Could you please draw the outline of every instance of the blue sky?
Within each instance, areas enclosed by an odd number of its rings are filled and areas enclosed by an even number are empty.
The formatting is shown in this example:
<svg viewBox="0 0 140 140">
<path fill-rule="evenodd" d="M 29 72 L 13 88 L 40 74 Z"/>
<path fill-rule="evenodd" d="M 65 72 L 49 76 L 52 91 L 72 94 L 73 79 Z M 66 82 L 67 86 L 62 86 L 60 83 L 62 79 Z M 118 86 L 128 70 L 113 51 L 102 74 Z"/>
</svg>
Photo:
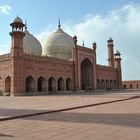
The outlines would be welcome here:
<svg viewBox="0 0 140 140">
<path fill-rule="evenodd" d="M 46 39 L 49 34 L 54 31 L 57 26 L 57 21 L 59 17 L 61 18 L 62 28 L 68 33 L 72 36 L 76 34 L 78 37 L 78 43 L 81 44 L 83 39 L 85 40 L 85 44 L 87 47 L 91 47 L 91 45 L 95 40 L 97 43 L 97 63 L 105 65 L 107 64 L 107 50 L 106 43 L 107 39 L 111 36 L 114 40 L 115 48 L 120 50 L 122 54 L 123 79 L 125 80 L 140 79 L 140 73 L 139 75 L 140 65 L 140 58 L 139 54 L 140 48 L 140 43 L 139 39 L 140 35 L 140 0 L 78 0 L 23 0 L 25 1 L 17 0 L 0 0 L 0 19 L 1 23 L 0 34 L 0 53 L 5 53 L 9 51 L 10 47 L 10 38 L 9 33 L 11 30 L 10 24 L 14 18 L 18 15 L 23 19 L 23 21 L 27 20 L 28 26 L 28 30 L 42 42 Z"/>
</svg>

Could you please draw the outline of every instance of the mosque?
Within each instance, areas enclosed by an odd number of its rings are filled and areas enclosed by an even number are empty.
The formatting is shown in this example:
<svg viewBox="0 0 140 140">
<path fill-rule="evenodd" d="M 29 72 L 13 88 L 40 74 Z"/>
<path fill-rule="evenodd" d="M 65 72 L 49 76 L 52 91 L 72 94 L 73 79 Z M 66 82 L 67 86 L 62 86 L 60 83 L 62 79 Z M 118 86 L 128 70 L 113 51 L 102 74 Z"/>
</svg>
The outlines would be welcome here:
<svg viewBox="0 0 140 140">
<path fill-rule="evenodd" d="M 114 54 L 114 46 L 112 38 L 107 41 L 108 57 L 108 66 L 101 65 L 96 63 L 96 49 L 97 47 L 95 42 L 93 43 L 91 48 L 88 48 L 83 45 L 79 45 L 77 42 L 77 36 L 72 37 L 62 30 L 60 23 L 59 24 L 57 30 L 48 37 L 43 45 L 27 30 L 27 26 L 23 22 L 21 18 L 17 16 L 11 24 L 12 29 L 10 33 L 11 39 L 11 47 L 10 52 L 6 54 L 0 55 L 0 94 L 7 93 L 11 95 L 27 95 L 32 93 L 37 94 L 55 94 L 71 92 L 72 93 L 78 91 L 90 90 L 113 89 L 122 89 L 122 84 L 121 61 L 120 52 L 117 50 Z"/>
</svg>

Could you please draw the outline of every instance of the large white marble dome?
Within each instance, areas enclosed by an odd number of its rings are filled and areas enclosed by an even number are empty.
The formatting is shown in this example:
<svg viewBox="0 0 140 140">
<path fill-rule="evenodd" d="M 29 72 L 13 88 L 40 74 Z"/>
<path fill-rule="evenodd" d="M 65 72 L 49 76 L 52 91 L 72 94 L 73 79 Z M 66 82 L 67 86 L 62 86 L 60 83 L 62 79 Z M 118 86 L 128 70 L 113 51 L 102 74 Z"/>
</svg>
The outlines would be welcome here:
<svg viewBox="0 0 140 140">
<path fill-rule="evenodd" d="M 25 36 L 23 40 L 23 49 L 25 53 L 27 53 L 35 55 L 42 55 L 42 48 L 41 44 L 37 38 L 36 38 L 31 34 L 29 32 L 26 28 L 25 30 L 24 33 L 25 31 Z"/>
<path fill-rule="evenodd" d="M 65 59 L 71 59 L 72 57 L 72 49 L 74 45 L 73 38 L 62 30 L 60 27 L 60 25 L 57 30 L 53 33 L 44 41 L 42 55 L 51 57 L 55 57 Z"/>
</svg>

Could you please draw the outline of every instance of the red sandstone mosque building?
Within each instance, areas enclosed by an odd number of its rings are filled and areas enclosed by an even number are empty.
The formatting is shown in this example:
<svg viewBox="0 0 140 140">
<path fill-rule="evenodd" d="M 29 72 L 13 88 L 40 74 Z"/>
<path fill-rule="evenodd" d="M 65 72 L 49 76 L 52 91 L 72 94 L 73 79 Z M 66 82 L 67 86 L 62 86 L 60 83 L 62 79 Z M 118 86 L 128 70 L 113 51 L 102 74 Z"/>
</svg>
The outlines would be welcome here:
<svg viewBox="0 0 140 140">
<path fill-rule="evenodd" d="M 77 36 L 72 37 L 63 31 L 59 23 L 57 30 L 49 36 L 43 46 L 41 46 L 41 43 L 27 30 L 27 26 L 23 23 L 22 18 L 16 17 L 14 21 L 10 24 L 13 30 L 10 32 L 11 40 L 11 48 L 10 53 L 6 54 L 0 56 L 0 93 L 9 93 L 12 95 L 21 95 L 30 93 L 39 94 L 43 93 L 47 94 L 71 91 L 87 90 L 106 89 L 120 89 L 122 86 L 121 63 L 120 52 L 118 51 L 114 52 L 114 46 L 113 41 L 111 38 L 107 41 L 108 57 L 108 66 L 100 65 L 96 63 L 96 43 L 93 43 L 92 48 L 88 48 L 83 45 L 81 46 L 77 44 Z"/>
</svg>

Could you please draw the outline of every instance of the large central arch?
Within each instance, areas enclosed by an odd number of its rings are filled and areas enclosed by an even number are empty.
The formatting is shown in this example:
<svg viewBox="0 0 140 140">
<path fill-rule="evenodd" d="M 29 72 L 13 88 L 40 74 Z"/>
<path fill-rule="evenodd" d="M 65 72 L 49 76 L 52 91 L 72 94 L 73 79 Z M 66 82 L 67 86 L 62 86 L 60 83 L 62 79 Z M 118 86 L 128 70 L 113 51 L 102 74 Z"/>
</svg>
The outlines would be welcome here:
<svg viewBox="0 0 140 140">
<path fill-rule="evenodd" d="M 87 58 L 86 58 L 82 61 L 81 66 L 81 89 L 92 89 L 93 87 L 93 65 L 89 59 Z"/>
</svg>

